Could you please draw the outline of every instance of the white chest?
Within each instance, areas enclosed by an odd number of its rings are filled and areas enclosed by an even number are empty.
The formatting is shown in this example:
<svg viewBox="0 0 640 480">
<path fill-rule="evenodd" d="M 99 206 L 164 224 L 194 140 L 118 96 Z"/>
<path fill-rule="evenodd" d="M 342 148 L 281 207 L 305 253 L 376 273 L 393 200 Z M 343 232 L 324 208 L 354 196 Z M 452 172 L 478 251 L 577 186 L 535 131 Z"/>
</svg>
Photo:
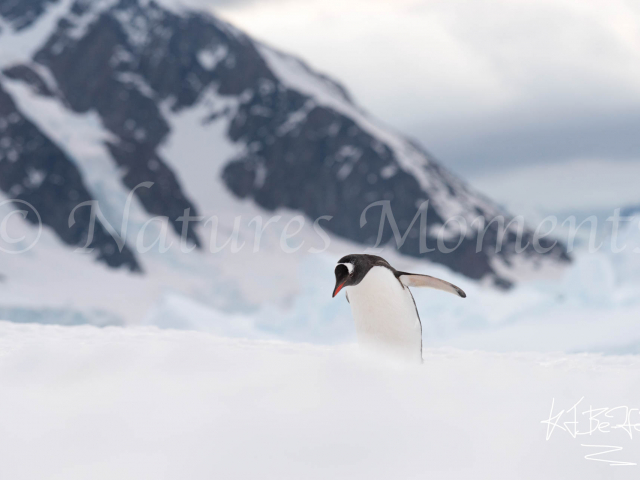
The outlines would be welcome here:
<svg viewBox="0 0 640 480">
<path fill-rule="evenodd" d="M 349 299 L 357 333 L 359 344 L 367 347 L 372 346 L 392 351 L 405 357 L 421 358 L 421 347 L 422 343 L 420 322 L 411 293 L 399 282 L 391 271 L 383 267 L 373 267 L 358 285 L 346 288 Z"/>
</svg>

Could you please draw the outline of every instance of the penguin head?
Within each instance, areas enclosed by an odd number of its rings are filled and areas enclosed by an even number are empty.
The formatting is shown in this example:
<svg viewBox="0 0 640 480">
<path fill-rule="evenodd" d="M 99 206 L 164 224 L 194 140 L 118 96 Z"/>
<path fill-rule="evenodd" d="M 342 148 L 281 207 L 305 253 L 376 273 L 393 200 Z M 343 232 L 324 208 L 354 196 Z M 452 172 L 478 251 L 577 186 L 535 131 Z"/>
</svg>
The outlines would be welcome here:
<svg viewBox="0 0 640 480">
<path fill-rule="evenodd" d="M 340 259 L 335 269 L 336 284 L 332 296 L 335 297 L 344 287 L 357 285 L 361 282 L 372 267 L 378 265 L 383 265 L 391 268 L 385 260 L 379 257 L 373 255 L 359 254 L 351 254 Z"/>
</svg>

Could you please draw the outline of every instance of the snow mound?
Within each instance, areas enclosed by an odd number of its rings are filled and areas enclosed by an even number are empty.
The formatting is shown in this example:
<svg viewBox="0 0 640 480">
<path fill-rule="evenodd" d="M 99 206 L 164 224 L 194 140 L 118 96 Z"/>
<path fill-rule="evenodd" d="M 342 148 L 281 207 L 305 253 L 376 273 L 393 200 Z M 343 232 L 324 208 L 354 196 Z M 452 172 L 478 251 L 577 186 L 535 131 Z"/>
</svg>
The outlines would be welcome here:
<svg viewBox="0 0 640 480">
<path fill-rule="evenodd" d="M 323 347 L 277 342 L 223 339 L 203 333 L 139 328 L 56 327 L 0 323 L 0 411 L 2 477 L 16 480 L 40 478 L 90 479 L 245 479 L 250 478 L 297 479 L 403 479 L 416 478 L 461 479 L 548 479 L 637 478 L 638 466 L 611 467 L 608 463 L 584 459 L 593 449 L 580 444 L 613 445 L 624 448 L 605 457 L 630 463 L 640 463 L 640 451 L 624 429 L 574 438 L 557 427 L 547 442 L 547 421 L 553 399 L 555 412 L 567 410 L 584 397 L 578 412 L 594 407 L 637 406 L 640 384 L 628 381 L 640 374 L 640 358 L 583 355 L 493 354 L 442 349 L 426 350 L 424 366 L 387 364 L 360 356 L 354 346 Z"/>
</svg>

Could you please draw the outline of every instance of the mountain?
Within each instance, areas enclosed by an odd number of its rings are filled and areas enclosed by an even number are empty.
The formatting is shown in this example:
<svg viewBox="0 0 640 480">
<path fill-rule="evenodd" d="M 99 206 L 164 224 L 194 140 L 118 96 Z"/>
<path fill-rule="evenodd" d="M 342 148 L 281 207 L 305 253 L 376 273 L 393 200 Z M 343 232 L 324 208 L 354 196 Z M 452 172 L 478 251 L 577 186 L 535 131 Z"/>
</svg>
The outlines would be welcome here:
<svg viewBox="0 0 640 480">
<path fill-rule="evenodd" d="M 561 266 L 570 260 L 563 246 L 544 239 L 539 243 L 550 250 L 541 255 L 530 246 L 517 254 L 518 235 L 514 225 L 508 227 L 502 241 L 499 225 L 490 221 L 506 213 L 440 166 L 422 147 L 376 122 L 363 111 L 340 84 L 317 72 L 298 59 L 261 44 L 230 25 L 206 13 L 186 10 L 173 0 L 0 0 L 0 191 L 19 208 L 26 202 L 36 209 L 25 215 L 32 228 L 41 220 L 49 247 L 78 268 L 74 278 L 100 271 L 106 291 L 117 287 L 97 261 L 113 272 L 132 272 L 138 278 L 176 277 L 183 270 L 215 264 L 205 276 L 218 269 L 246 286 L 249 276 L 267 277 L 276 262 L 291 265 L 289 258 L 271 250 L 257 258 L 244 251 L 238 257 L 212 252 L 212 235 L 238 233 L 244 240 L 253 238 L 255 229 L 269 214 L 284 219 L 275 227 L 280 233 L 301 217 L 310 223 L 323 216 L 320 226 L 330 234 L 334 251 L 393 244 L 396 237 L 389 221 L 379 230 L 384 203 L 366 210 L 373 202 L 387 202 L 404 242 L 397 250 L 406 257 L 442 265 L 469 278 L 507 287 L 525 271 Z M 185 237 L 189 246 L 169 252 L 170 260 L 157 267 L 158 254 L 141 252 L 140 236 L 147 239 L 152 232 Z M 262 301 L 261 295 L 241 286 L 234 296 Z M 80 246 L 88 246 L 92 253 L 79 260 L 70 256 Z M 489 224 L 480 251 L 476 242 L 483 223 Z M 234 283 L 221 278 L 216 285 L 227 293 Z M 46 263 L 49 250 L 39 245 L 34 251 Z M 438 233 L 445 248 L 458 246 L 452 254 L 438 248 Z M 534 234 L 524 229 L 522 243 L 530 243 Z M 459 221 L 466 222 L 468 229 L 460 235 Z M 180 254 L 195 247 L 195 257 Z M 427 226 L 416 219 L 425 212 Z M 318 231 L 305 224 L 302 233 Z M 166 225 L 154 224 L 153 218 L 166 220 Z M 98 204 L 98 215 L 86 204 Z M 201 221 L 183 222 L 186 215 Z M 501 251 L 496 252 L 496 243 L 504 241 Z M 14 265 L 33 260 L 21 257 Z M 3 270 L 10 283 L 11 271 Z"/>
</svg>

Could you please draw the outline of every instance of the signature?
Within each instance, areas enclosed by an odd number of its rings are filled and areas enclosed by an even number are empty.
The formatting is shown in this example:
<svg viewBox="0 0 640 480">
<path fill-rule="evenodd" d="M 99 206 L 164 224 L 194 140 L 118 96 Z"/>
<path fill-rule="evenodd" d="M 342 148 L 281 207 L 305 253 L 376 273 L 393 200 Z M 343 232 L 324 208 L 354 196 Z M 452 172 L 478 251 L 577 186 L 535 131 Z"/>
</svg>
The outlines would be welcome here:
<svg viewBox="0 0 640 480">
<path fill-rule="evenodd" d="M 590 436 L 597 433 L 608 434 L 616 430 L 625 432 L 632 439 L 635 432 L 640 432 L 640 409 L 626 406 L 595 408 L 591 406 L 587 409 L 579 412 L 580 405 L 584 399 L 583 397 L 569 409 L 555 412 L 555 399 L 552 400 L 551 408 L 548 419 L 540 422 L 547 425 L 546 440 L 550 439 L 556 429 L 567 433 L 576 439 L 580 436 Z M 581 443 L 581 446 L 596 450 L 592 453 L 585 455 L 584 459 L 608 463 L 611 466 L 634 466 L 638 463 L 614 460 L 606 456 L 623 450 L 622 446 L 606 445 L 594 445 Z"/>
</svg>

